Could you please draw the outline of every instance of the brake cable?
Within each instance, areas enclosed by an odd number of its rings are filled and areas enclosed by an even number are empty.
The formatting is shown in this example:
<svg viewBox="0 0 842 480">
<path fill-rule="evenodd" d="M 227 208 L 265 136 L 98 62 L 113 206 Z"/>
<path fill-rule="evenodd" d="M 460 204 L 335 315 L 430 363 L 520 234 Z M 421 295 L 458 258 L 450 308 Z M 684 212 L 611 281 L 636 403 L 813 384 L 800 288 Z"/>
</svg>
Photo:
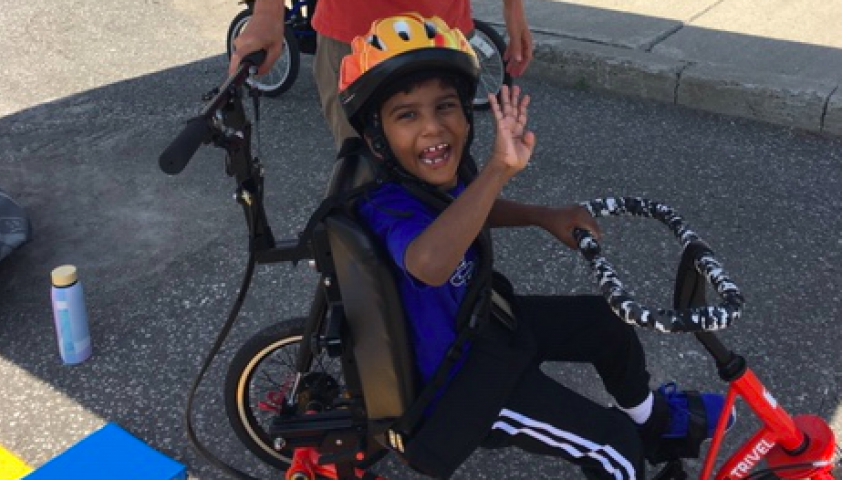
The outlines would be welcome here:
<svg viewBox="0 0 842 480">
<path fill-rule="evenodd" d="M 260 480 L 222 461 L 200 442 L 194 430 L 191 420 L 191 413 L 195 394 L 208 369 L 228 335 L 236 320 L 243 304 L 253 276 L 255 263 L 255 257 L 253 253 L 249 253 L 245 274 L 244 274 L 237 298 L 228 314 L 228 318 L 219 333 L 211 349 L 205 359 L 190 389 L 184 415 L 187 436 L 195 450 L 208 462 L 236 478 L 247 480 Z"/>
<path fill-rule="evenodd" d="M 189 391 L 184 416 L 185 427 L 188 438 L 194 449 L 207 461 L 214 466 L 234 477 L 243 480 L 261 480 L 223 461 L 207 448 L 198 438 L 192 424 L 192 410 L 196 392 L 210 366 L 217 355 L 238 317 L 253 278 L 256 261 L 254 250 L 250 248 L 246 267 L 237 297 L 229 312 L 227 319 L 220 331 L 212 347 L 205 358 L 195 379 Z M 260 149 L 259 106 L 259 97 L 260 93 L 257 88 L 249 88 L 249 95 L 253 98 L 254 120 L 254 126 L 257 131 L 256 148 L 259 159 Z M 258 188 L 258 194 L 262 195 L 262 181 Z"/>
</svg>

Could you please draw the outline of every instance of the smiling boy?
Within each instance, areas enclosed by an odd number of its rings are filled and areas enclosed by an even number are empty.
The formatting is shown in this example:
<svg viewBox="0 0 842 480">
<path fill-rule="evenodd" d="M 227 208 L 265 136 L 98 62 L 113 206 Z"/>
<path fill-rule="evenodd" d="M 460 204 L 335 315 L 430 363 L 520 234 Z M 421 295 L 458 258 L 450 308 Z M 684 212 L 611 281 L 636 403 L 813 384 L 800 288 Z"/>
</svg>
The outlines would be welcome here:
<svg viewBox="0 0 842 480">
<path fill-rule="evenodd" d="M 494 303 L 498 309 L 471 340 L 455 350 L 458 361 L 448 363 L 460 334 L 461 320 L 491 295 L 486 284 L 492 258 L 486 227 L 538 226 L 575 249 L 574 227 L 600 234 L 593 217 L 581 206 L 550 207 L 525 204 L 498 198 L 509 180 L 528 165 L 537 139 L 527 128 L 529 97 L 516 88 L 503 87 L 499 99 L 490 98 L 496 125 L 493 149 L 483 168 L 477 173 L 469 151 L 473 135 L 472 103 L 478 75 L 477 61 L 463 35 L 440 20 L 409 13 L 375 22 L 367 36 L 356 38 L 341 68 L 340 95 L 346 115 L 393 178 L 366 196 L 359 207 L 360 216 L 386 248 L 395 266 L 418 370 L 425 385 L 436 377 L 441 364 L 448 366 L 447 379 L 420 432 L 436 432 L 425 437 L 425 465 L 413 465 L 428 474 L 447 478 L 477 446 L 492 448 L 515 446 L 530 452 L 561 457 L 580 466 L 587 478 L 643 478 L 645 457 L 653 462 L 687 454 L 681 442 L 696 445 L 711 435 L 723 405 L 720 394 L 692 394 L 669 387 L 651 391 L 644 353 L 633 328 L 615 317 L 601 296 L 517 296 L 506 281 L 494 284 L 505 299 Z M 607 390 L 617 402 L 617 409 L 601 406 L 545 375 L 539 367 L 545 360 L 592 363 Z M 691 423 L 702 427 L 702 434 L 689 439 Z"/>
</svg>

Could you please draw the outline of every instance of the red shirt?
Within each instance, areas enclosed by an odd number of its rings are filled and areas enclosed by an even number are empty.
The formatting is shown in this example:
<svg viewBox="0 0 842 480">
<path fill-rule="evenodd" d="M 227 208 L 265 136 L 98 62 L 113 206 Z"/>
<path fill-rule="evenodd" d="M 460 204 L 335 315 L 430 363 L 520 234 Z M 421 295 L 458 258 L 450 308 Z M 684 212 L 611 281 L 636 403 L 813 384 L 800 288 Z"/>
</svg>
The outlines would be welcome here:
<svg viewBox="0 0 842 480">
<path fill-rule="evenodd" d="M 438 16 L 453 28 L 458 28 L 467 36 L 473 28 L 470 0 L 318 0 L 312 24 L 319 34 L 350 44 L 354 37 L 367 33 L 374 21 L 382 18 L 407 12 L 417 12 L 426 17 Z"/>
</svg>

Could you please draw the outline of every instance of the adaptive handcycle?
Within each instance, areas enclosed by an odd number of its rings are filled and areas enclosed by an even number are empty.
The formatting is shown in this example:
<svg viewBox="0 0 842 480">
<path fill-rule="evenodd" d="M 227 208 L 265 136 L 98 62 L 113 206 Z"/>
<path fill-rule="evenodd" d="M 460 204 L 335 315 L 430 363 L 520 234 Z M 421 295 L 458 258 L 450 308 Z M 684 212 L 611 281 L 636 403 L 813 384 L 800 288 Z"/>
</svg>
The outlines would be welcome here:
<svg viewBox="0 0 842 480">
<path fill-rule="evenodd" d="M 233 430 L 248 450 L 291 480 L 336 479 L 377 479 L 371 468 L 391 451 L 401 455 L 407 432 L 395 427 L 413 408 L 419 389 L 405 328 L 404 315 L 387 257 L 366 229 L 357 221 L 351 206 L 356 195 L 376 182 L 375 168 L 365 150 L 350 149 L 339 154 L 325 198 L 299 234 L 288 239 L 276 239 L 268 223 L 263 201 L 265 189 L 263 165 L 251 152 L 252 125 L 243 106 L 244 85 L 261 62 L 262 51 L 248 56 L 235 74 L 207 95 L 205 107 L 186 126 L 160 157 L 160 168 L 171 176 L 180 172 L 203 142 L 226 150 L 226 172 L 236 180 L 236 201 L 242 206 L 249 234 L 249 258 L 243 280 L 229 316 L 194 383 L 185 412 L 189 437 L 198 451 L 213 464 L 238 478 L 253 478 L 246 473 L 221 461 L 197 439 L 191 421 L 193 394 L 237 318 L 248 291 L 255 264 L 309 262 L 318 274 L 308 316 L 272 324 L 249 339 L 238 349 L 229 366 L 223 388 L 226 411 Z M 682 253 L 675 284 L 673 308 L 653 310 L 637 302 L 621 283 L 614 268 L 602 254 L 600 244 L 587 232 L 575 231 L 581 253 L 595 273 L 601 292 L 621 321 L 667 333 L 686 332 L 695 336 L 715 362 L 720 377 L 728 386 L 724 411 L 729 411 L 740 397 L 760 421 L 761 427 L 720 464 L 718 460 L 727 422 L 719 421 L 701 468 L 700 479 L 832 479 L 833 457 L 838 453 L 833 432 L 823 418 L 810 414 L 791 416 L 748 366 L 746 359 L 727 348 L 714 333 L 729 326 L 742 315 L 743 298 L 739 288 L 725 272 L 712 250 L 673 208 L 658 202 L 636 197 L 608 197 L 582 203 L 595 217 L 630 216 L 655 219 L 667 226 L 680 243 Z M 683 479 L 688 477 L 679 459 L 668 462 L 657 475 L 657 479 Z M 714 291 L 719 298 L 712 304 L 706 298 L 706 290 Z"/>
</svg>

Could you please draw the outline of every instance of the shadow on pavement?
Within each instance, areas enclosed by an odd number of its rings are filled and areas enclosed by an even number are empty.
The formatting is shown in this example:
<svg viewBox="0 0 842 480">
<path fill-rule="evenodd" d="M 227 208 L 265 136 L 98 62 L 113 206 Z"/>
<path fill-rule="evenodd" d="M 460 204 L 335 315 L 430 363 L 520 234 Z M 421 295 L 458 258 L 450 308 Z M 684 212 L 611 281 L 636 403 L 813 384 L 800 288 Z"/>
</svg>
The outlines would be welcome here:
<svg viewBox="0 0 842 480">
<path fill-rule="evenodd" d="M 115 421 L 165 453 L 189 465 L 193 474 L 204 471 L 184 436 L 181 416 L 189 387 L 235 296 L 246 261 L 246 228 L 240 208 L 232 199 L 235 183 L 223 174 L 223 151 L 203 146 L 180 177 L 168 177 L 158 169 L 158 157 L 183 123 L 201 108 L 200 96 L 220 82 L 226 59 L 215 57 L 92 90 L 0 117 L 0 187 L 16 199 L 31 216 L 34 239 L 0 264 L 0 394 L 4 399 L 0 422 L 0 442 L 35 466 L 44 462 L 106 421 Z M 279 100 L 265 100 L 260 126 L 272 190 L 267 197 L 270 219 L 279 237 L 296 233 L 321 195 L 333 153 L 317 104 L 313 83 L 305 70 L 291 92 Z M 259 268 L 246 313 L 197 400 L 197 429 L 220 452 L 241 460 L 245 454 L 230 432 L 219 401 L 225 362 L 234 348 L 259 327 L 293 314 L 306 305 L 314 278 L 304 265 L 295 270 L 285 266 Z M 76 264 L 85 289 L 94 349 L 94 358 L 77 366 L 62 366 L 57 351 L 49 295 L 51 269 L 65 263 Z M 283 130 L 285 139 L 295 139 L 296 148 L 278 145 Z M 244 468 L 257 464 L 254 460 L 245 460 Z"/>
</svg>

